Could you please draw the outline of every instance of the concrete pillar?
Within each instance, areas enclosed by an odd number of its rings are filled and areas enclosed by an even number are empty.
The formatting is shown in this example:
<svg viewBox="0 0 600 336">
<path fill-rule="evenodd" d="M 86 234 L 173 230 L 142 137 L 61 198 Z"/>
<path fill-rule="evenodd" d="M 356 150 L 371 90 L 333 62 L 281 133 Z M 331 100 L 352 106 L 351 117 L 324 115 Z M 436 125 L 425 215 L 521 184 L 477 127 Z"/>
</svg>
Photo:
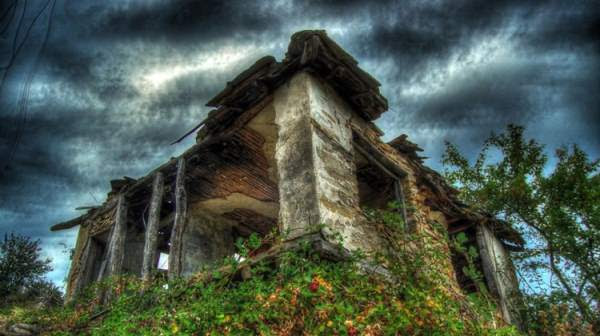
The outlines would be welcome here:
<svg viewBox="0 0 600 336">
<path fill-rule="evenodd" d="M 353 112 L 331 87 L 307 72 L 299 72 L 286 83 L 278 88 L 274 94 L 275 123 L 278 127 L 278 137 L 275 153 L 279 183 L 280 206 L 279 221 L 281 231 L 291 239 L 304 235 L 312 231 L 320 224 L 324 225 L 323 233 L 331 242 L 341 236 L 347 248 L 352 248 L 351 237 L 361 234 L 356 231 L 356 222 L 360 219 L 358 191 L 358 185 L 356 177 L 350 121 Z"/>
</svg>

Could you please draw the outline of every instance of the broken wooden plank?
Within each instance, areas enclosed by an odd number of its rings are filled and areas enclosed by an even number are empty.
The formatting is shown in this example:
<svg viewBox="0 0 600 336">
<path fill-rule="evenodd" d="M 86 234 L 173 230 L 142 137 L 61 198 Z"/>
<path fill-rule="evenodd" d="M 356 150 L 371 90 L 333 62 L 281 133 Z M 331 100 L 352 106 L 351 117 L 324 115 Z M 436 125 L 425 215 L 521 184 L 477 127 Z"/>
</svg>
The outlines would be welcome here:
<svg viewBox="0 0 600 336">
<path fill-rule="evenodd" d="M 206 120 L 202 120 L 202 121 L 189 131 L 179 138 L 171 143 L 169 144 L 172 145 L 176 144 L 180 142 L 199 128 L 204 125 L 205 121 Z"/>
<path fill-rule="evenodd" d="M 68 229 L 76 226 L 81 224 L 89 215 L 87 213 L 76 218 L 63 222 L 54 225 L 50 227 L 50 231 L 58 231 Z"/>
<path fill-rule="evenodd" d="M 168 264 L 168 276 L 170 280 L 181 275 L 182 266 L 181 260 L 182 256 L 182 246 L 183 234 L 187 218 L 187 196 L 185 186 L 185 158 L 179 157 L 177 164 L 177 169 L 175 189 L 175 217 L 170 240 L 171 245 L 170 248 Z"/>
<path fill-rule="evenodd" d="M 161 172 L 157 172 L 154 179 L 150 206 L 148 223 L 145 234 L 145 242 L 143 254 L 143 261 L 141 273 L 142 279 L 145 282 L 149 281 L 152 273 L 156 267 L 157 243 L 158 230 L 160 221 L 160 213 L 162 205 L 162 201 L 164 192 L 164 177 Z"/>
<path fill-rule="evenodd" d="M 75 210 L 94 210 L 99 208 L 102 206 L 97 206 L 98 205 L 94 206 L 80 206 L 75 208 Z"/>
</svg>

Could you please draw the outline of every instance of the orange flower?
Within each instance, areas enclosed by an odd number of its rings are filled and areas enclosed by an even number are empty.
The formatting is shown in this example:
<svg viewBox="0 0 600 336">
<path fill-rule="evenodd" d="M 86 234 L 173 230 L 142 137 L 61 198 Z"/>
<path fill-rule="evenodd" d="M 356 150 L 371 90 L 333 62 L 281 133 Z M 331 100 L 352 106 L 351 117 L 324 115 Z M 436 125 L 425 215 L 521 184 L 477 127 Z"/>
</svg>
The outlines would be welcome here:
<svg viewBox="0 0 600 336">
<path fill-rule="evenodd" d="M 292 296 L 290 302 L 291 305 L 294 306 L 297 304 L 297 299 L 299 291 L 299 288 L 295 288 L 292 292 Z"/>
<path fill-rule="evenodd" d="M 331 291 L 332 289 L 332 285 L 320 276 L 318 275 L 313 279 L 316 280 L 319 284 L 320 286 L 324 287 L 327 291 Z"/>
<path fill-rule="evenodd" d="M 278 297 L 277 293 L 275 293 L 271 294 L 268 298 L 268 302 L 272 303 L 276 301 Z"/>
</svg>

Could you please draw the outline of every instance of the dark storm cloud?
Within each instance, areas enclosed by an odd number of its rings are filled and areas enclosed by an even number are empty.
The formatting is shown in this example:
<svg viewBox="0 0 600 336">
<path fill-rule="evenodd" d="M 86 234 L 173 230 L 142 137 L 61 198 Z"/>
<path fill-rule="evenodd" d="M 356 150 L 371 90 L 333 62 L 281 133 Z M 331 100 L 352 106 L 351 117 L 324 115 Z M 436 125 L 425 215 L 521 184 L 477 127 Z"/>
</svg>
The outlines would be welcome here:
<svg viewBox="0 0 600 336">
<path fill-rule="evenodd" d="M 402 73 L 411 73 L 424 62 L 446 58 L 455 50 L 467 47 L 474 38 L 478 38 L 485 34 L 492 34 L 504 29 L 507 22 L 516 16 L 529 14 L 533 6 L 530 1 L 451 1 L 447 2 L 419 1 L 378 1 L 366 6 L 360 1 L 348 3 L 344 1 L 325 1 L 319 4 L 322 8 L 321 14 L 333 18 L 341 11 L 350 15 L 357 15 L 361 17 L 368 17 L 371 27 L 363 32 L 358 32 L 355 42 L 357 56 L 372 58 L 393 57 Z"/>
<path fill-rule="evenodd" d="M 507 66 L 495 67 L 489 67 L 481 72 L 472 74 L 460 80 L 455 81 L 453 85 L 435 95 L 431 95 L 428 100 L 424 102 L 414 117 L 414 124 L 426 124 L 443 128 L 453 125 L 458 127 L 471 126 L 488 126 L 493 123 L 503 125 L 518 120 L 526 123 L 531 116 L 539 111 L 532 111 L 531 93 L 526 86 L 539 75 L 539 68 L 531 67 L 522 68 Z"/>
<path fill-rule="evenodd" d="M 599 12 L 597 2 L 549 2 L 542 4 L 531 2 L 502 1 L 497 2 L 447 2 L 443 5 L 424 3 L 403 4 L 399 9 L 379 16 L 370 30 L 363 33 L 363 40 L 373 43 L 360 43 L 358 53 L 368 59 L 393 60 L 382 72 L 388 73 L 383 90 L 391 101 L 392 114 L 384 116 L 380 126 L 390 133 L 399 130 L 414 135 L 439 157 L 440 149 L 427 146 L 433 138 L 443 138 L 473 149 L 493 130 L 497 130 L 510 122 L 535 126 L 558 110 L 569 110 L 568 123 L 562 131 L 568 137 L 554 138 L 547 135 L 542 140 L 553 146 L 560 145 L 560 141 L 575 142 L 585 120 L 589 122 L 585 128 L 592 133 L 598 129 L 598 99 L 589 91 L 599 89 L 597 68 L 598 42 L 597 37 Z M 497 39 L 505 44 L 499 44 L 500 55 L 503 48 L 509 50 L 499 59 L 492 53 L 476 61 L 472 57 L 473 49 Z M 406 90 L 432 81 L 443 83 L 438 87 L 426 88 L 427 92 L 418 95 L 404 94 Z M 598 137 L 587 140 L 587 149 L 597 151 Z M 461 67 L 459 75 L 444 73 L 444 67 Z"/>
<path fill-rule="evenodd" d="M 552 6 L 538 8 L 533 14 L 532 24 L 536 25 L 534 33 L 526 35 L 527 44 L 544 52 L 554 49 L 591 48 L 595 49 L 595 52 L 599 52 L 600 41 L 597 36 L 600 36 L 600 4 L 596 1 L 590 1 L 586 3 L 560 2 L 554 2 Z"/>
<path fill-rule="evenodd" d="M 456 143 L 472 157 L 490 131 L 499 131 L 509 122 L 524 124 L 530 133 L 551 148 L 562 143 L 576 142 L 597 158 L 600 145 L 598 39 L 599 6 L 597 2 L 477 1 L 295 1 L 261 2 L 239 1 L 57 1 L 52 31 L 31 86 L 26 116 L 19 112 L 17 100 L 40 45 L 45 21 L 35 26 L 28 49 L 20 55 L 14 69 L 10 71 L 0 93 L 0 156 L 5 157 L 19 128 L 22 134 L 14 156 L 0 177 L 0 234 L 13 229 L 43 240 L 44 247 L 56 260 L 57 271 L 51 277 L 57 282 L 63 279 L 68 262 L 58 242 L 73 246 L 74 230 L 49 235 L 49 225 L 78 215 L 73 207 L 101 202 L 109 188 L 108 180 L 126 176 L 139 177 L 193 143 L 193 136 L 175 147 L 168 144 L 199 122 L 209 110 L 203 104 L 225 86 L 226 82 L 266 53 L 282 58 L 291 34 L 299 29 L 324 29 L 382 83 L 382 90 L 390 102 L 390 109 L 377 123 L 387 133 L 386 140 L 405 132 L 425 149 L 431 165 L 438 168 L 444 139 Z M 14 26 L 1 37 L 1 55 L 8 55 Z"/>
<path fill-rule="evenodd" d="M 118 5 L 110 6 L 100 12 L 100 18 L 94 21 L 93 29 L 108 38 L 121 37 L 125 38 L 162 39 L 169 43 L 180 42 L 211 40 L 222 38 L 232 39 L 232 37 L 249 36 L 281 26 L 280 17 L 266 8 L 259 6 L 260 2 L 240 1 L 227 1 L 212 0 L 208 1 L 194 1 L 156 2 L 134 7 Z M 97 10 L 87 12 L 90 17 L 96 17 Z"/>
</svg>

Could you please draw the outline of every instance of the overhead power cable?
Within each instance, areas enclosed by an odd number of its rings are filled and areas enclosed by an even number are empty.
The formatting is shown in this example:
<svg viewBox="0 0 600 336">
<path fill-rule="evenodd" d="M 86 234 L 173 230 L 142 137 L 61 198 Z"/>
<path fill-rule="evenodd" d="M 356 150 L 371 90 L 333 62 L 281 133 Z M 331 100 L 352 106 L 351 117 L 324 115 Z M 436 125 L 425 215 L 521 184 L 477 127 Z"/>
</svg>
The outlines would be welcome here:
<svg viewBox="0 0 600 336">
<path fill-rule="evenodd" d="M 16 152 L 27 122 L 27 107 L 30 91 L 31 83 L 36 72 L 41 56 L 43 53 L 47 43 L 51 30 L 53 12 L 57 0 L 52 1 L 48 0 L 42 11 L 37 14 L 29 28 L 24 39 L 27 39 L 29 32 L 43 11 L 47 8 L 49 3 L 52 2 L 48 16 L 48 22 L 40 49 L 35 58 L 32 69 L 29 72 L 19 98 L 17 105 L 17 114 L 21 114 L 21 119 L 17 126 L 16 132 L 6 160 L 6 164 L 0 170 L 0 177 L 7 168 L 8 168 Z M 2 83 L 0 83 L 0 90 L 6 76 L 7 69 L 4 74 Z"/>
</svg>

